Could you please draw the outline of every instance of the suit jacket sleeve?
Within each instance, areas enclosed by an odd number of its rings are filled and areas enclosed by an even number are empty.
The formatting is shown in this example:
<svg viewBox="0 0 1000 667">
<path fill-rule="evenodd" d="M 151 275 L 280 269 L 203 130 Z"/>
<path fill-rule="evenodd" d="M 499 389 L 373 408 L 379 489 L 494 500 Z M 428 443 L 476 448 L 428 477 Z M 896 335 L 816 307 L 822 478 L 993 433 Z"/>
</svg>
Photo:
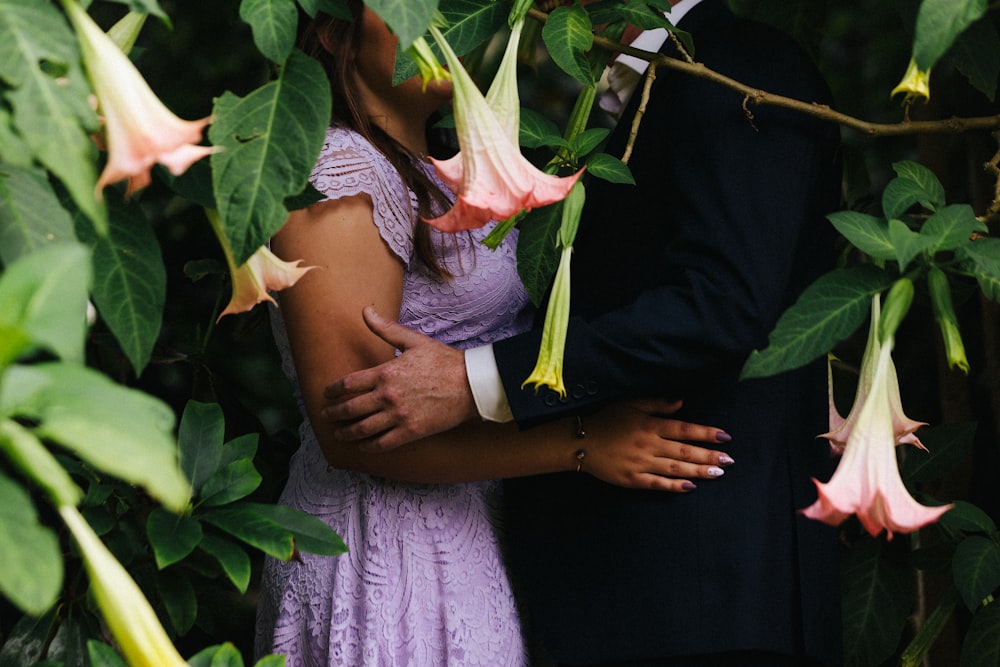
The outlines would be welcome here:
<svg viewBox="0 0 1000 667">
<path fill-rule="evenodd" d="M 591 182 L 573 264 L 573 312 L 566 344 L 564 375 L 568 395 L 562 399 L 547 389 L 520 388 L 534 365 L 540 342 L 540 328 L 494 345 L 497 362 L 515 418 L 522 426 L 575 412 L 587 411 L 621 397 L 652 395 L 695 400 L 719 385 L 733 382 L 750 350 L 765 346 L 768 333 L 799 292 L 828 267 L 832 251 L 831 227 L 822 217 L 837 204 L 839 175 L 836 165 L 837 127 L 795 112 L 747 104 L 739 93 L 696 77 L 660 69 L 630 163 L 636 186 Z M 768 91 L 812 101 L 829 102 L 826 87 L 803 54 L 763 42 L 756 49 L 746 34 L 730 36 L 720 27 L 695 37 L 698 59 L 715 70 Z M 620 156 L 629 117 L 628 110 L 607 151 Z M 738 52 L 728 46 L 736 41 L 744 45 Z"/>
</svg>

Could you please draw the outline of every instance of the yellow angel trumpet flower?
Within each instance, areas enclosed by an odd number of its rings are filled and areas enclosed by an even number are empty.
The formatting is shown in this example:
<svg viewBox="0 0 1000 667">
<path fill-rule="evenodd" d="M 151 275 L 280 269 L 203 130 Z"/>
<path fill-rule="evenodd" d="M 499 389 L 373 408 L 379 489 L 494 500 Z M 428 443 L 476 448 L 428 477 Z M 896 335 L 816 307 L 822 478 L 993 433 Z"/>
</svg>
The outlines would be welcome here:
<svg viewBox="0 0 1000 667">
<path fill-rule="evenodd" d="M 94 597 L 104 619 L 122 655 L 130 667 L 188 667 L 188 663 L 179 654 L 149 603 L 136 583 L 99 538 L 75 506 L 63 504 L 57 509 L 79 547 L 89 576 Z"/>
<path fill-rule="evenodd" d="M 902 80 L 892 91 L 890 96 L 893 97 L 900 93 L 904 93 L 906 97 L 904 101 L 911 102 L 921 97 L 923 101 L 929 100 L 930 94 L 930 69 L 924 70 L 920 69 L 915 60 L 911 58 L 907 69 Z"/>
</svg>

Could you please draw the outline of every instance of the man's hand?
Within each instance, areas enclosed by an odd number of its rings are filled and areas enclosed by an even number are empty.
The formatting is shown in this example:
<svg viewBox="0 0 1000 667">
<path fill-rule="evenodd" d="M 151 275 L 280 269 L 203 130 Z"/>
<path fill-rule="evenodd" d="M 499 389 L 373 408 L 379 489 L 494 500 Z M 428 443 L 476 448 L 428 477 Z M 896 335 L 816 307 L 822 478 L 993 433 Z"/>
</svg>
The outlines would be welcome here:
<svg viewBox="0 0 1000 667">
<path fill-rule="evenodd" d="M 324 396 L 328 402 L 323 411 L 324 418 L 335 423 L 334 436 L 343 441 L 359 441 L 365 451 L 387 451 L 417 439 L 448 430 L 478 415 L 467 377 L 463 352 L 384 318 L 369 306 L 363 310 L 364 319 L 371 331 L 402 352 L 399 356 L 376 367 L 347 375 L 325 389 Z"/>
</svg>

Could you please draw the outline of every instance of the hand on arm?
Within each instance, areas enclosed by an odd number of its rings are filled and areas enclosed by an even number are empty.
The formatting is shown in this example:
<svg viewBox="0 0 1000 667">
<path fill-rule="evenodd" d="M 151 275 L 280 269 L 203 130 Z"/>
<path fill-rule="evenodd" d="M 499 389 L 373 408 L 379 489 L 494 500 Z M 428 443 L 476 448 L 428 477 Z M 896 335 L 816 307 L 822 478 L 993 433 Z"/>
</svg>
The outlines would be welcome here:
<svg viewBox="0 0 1000 667">
<path fill-rule="evenodd" d="M 332 433 L 336 438 L 346 441 L 358 441 L 364 450 L 373 452 L 386 451 L 417 439 L 449 430 L 477 416 L 476 406 L 468 383 L 463 352 L 446 345 L 383 317 L 374 308 L 366 307 L 363 314 L 365 322 L 374 334 L 401 351 L 399 356 L 378 366 L 352 373 L 325 388 L 324 395 L 328 402 L 322 411 L 322 417 L 331 423 Z"/>
</svg>

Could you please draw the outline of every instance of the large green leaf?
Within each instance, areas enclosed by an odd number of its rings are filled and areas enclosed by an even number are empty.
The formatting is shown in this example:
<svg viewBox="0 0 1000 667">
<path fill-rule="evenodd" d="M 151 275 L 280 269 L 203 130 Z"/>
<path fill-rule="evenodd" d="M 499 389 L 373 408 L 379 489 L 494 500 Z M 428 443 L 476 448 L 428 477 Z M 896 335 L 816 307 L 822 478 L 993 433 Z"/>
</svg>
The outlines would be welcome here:
<svg viewBox="0 0 1000 667">
<path fill-rule="evenodd" d="M 288 506 L 279 504 L 271 505 L 256 503 L 246 503 L 240 506 L 249 509 L 276 522 L 294 534 L 297 547 L 302 551 L 322 555 L 331 556 L 346 552 L 347 548 L 340 537 L 324 522 L 309 514 Z"/>
<path fill-rule="evenodd" d="M 23 332 L 31 343 L 48 349 L 67 361 L 82 362 L 87 324 L 86 320 L 87 294 L 91 279 L 89 251 L 83 246 L 75 243 L 51 245 L 20 259 L 7 267 L 0 277 L 0 329 L 8 327 L 13 331 Z M 0 356 L 0 365 L 5 360 Z"/>
<path fill-rule="evenodd" d="M 1000 545 L 995 540 L 976 535 L 968 537 L 958 544 L 952 562 L 952 574 L 956 586 L 969 610 L 974 611 L 982 604 L 987 597 L 1000 587 Z"/>
<path fill-rule="evenodd" d="M 458 56 L 463 56 L 493 37 L 501 28 L 505 28 L 509 9 L 506 4 L 492 0 L 442 0 L 439 9 L 447 24 L 440 30 L 453 50 Z M 393 76 L 394 86 L 418 74 L 416 62 L 400 48 L 397 52 L 397 56 Z M 429 44 L 432 50 L 439 59 L 444 58 L 436 42 L 430 39 Z"/>
<path fill-rule="evenodd" d="M 902 477 L 907 483 L 929 481 L 941 478 L 951 470 L 963 463 L 972 451 L 976 426 L 976 422 L 951 422 L 922 428 L 919 433 L 922 442 L 928 451 L 908 449 L 900 468 Z"/>
<path fill-rule="evenodd" d="M 882 202 L 885 219 L 901 218 L 906 211 L 915 204 L 919 204 L 925 208 L 932 211 L 945 204 L 945 195 L 943 187 L 933 172 L 921 164 L 911 161 L 899 161 L 892 165 L 897 177 L 890 181 L 883 192 Z"/>
<path fill-rule="evenodd" d="M 0 0 L 0 79 L 9 86 L 7 96 L 13 111 L 13 123 L 19 136 L 27 142 L 35 159 L 55 174 L 65 185 L 80 209 L 103 231 L 107 215 L 95 197 L 97 150 L 89 135 L 98 127 L 96 115 L 87 102 L 90 89 L 83 71 L 75 36 L 54 3 L 44 0 Z"/>
<path fill-rule="evenodd" d="M 87 641 L 87 653 L 90 667 L 127 667 L 127 665 L 122 657 L 109 645 L 99 641 L 91 639 Z"/>
<path fill-rule="evenodd" d="M 198 608 L 198 600 L 193 583 L 185 570 L 181 569 L 159 574 L 156 578 L 156 590 L 171 622 L 174 632 L 180 635 L 186 634 L 194 625 L 197 618 Z"/>
<path fill-rule="evenodd" d="M 275 558 L 286 561 L 292 557 L 295 545 L 292 533 L 274 520 L 261 514 L 252 508 L 240 506 L 230 506 L 213 509 L 201 515 L 203 521 L 213 525 L 229 534 Z"/>
<path fill-rule="evenodd" d="M 54 532 L 39 522 L 33 503 L 25 490 L 0 472 L 0 564 L 0 593 L 24 612 L 38 616 L 52 606 L 61 590 L 63 578 L 63 563 L 58 541 Z M 0 450 L 4 442 L 0 437 Z"/>
<path fill-rule="evenodd" d="M 53 608 L 41 616 L 23 615 L 4 636 L 5 641 L 0 648 L 0 667 L 23 667 L 27 664 L 32 665 L 44 657 L 43 653 L 49 646 L 49 640 L 62 623 L 61 615 L 57 623 L 57 610 Z"/>
<path fill-rule="evenodd" d="M 249 459 L 241 459 L 227 464 L 210 477 L 200 489 L 199 504 L 206 507 L 213 507 L 228 504 L 246 497 L 258 488 L 263 479 Z"/>
<path fill-rule="evenodd" d="M 295 0 L 242 0 L 240 7 L 240 17 L 251 26 L 254 42 L 259 51 L 273 63 L 282 64 L 294 48 L 298 19 L 298 13 Z"/>
<path fill-rule="evenodd" d="M 1000 602 L 995 600 L 976 613 L 973 618 L 963 642 L 959 667 L 995 667 L 1000 664 Z"/>
<path fill-rule="evenodd" d="M 288 213 L 284 204 L 285 198 L 302 192 L 321 148 L 330 116 L 330 98 L 328 81 L 319 63 L 294 49 L 275 79 L 241 99 L 228 91 L 216 100 L 213 123 L 209 132 L 210 142 L 224 149 L 211 156 L 215 200 L 236 262 L 241 265 L 285 223 Z"/>
<path fill-rule="evenodd" d="M 539 306 L 542 302 L 550 286 L 559 262 L 560 251 L 555 241 L 561 222 L 562 203 L 559 203 L 531 211 L 522 222 L 517 243 L 517 267 L 519 275 L 533 304 Z"/>
<path fill-rule="evenodd" d="M 586 54 L 591 48 L 593 41 L 592 25 L 588 14 L 581 6 L 560 6 L 550 13 L 542 32 L 543 39 L 553 61 L 568 74 L 584 85 L 591 85 L 595 80 Z"/>
<path fill-rule="evenodd" d="M 97 468 L 132 483 L 141 485 L 154 497 L 175 512 L 185 511 L 190 498 L 190 487 L 177 462 L 177 452 L 172 433 L 174 418 L 171 408 L 151 395 L 116 384 L 104 375 L 88 368 L 69 364 L 43 363 L 35 365 L 10 367 L 0 390 L 0 405 L 21 416 L 38 421 L 35 430 L 38 436 L 63 445 Z"/>
<path fill-rule="evenodd" d="M 603 179 L 613 183 L 632 184 L 636 184 L 630 169 L 618 158 L 606 153 L 596 153 L 587 158 L 586 164 L 587 172 L 593 177 Z"/>
<path fill-rule="evenodd" d="M 240 593 L 245 593 L 248 588 L 251 576 L 251 563 L 249 555 L 239 546 L 227 539 L 219 537 L 211 533 L 206 533 L 198 547 L 217 561 L 226 575 Z"/>
<path fill-rule="evenodd" d="M 987 0 L 923 0 L 918 13 L 913 48 L 913 59 L 921 70 L 930 70 L 950 47 L 958 36 L 975 21 L 985 14 L 987 7 Z"/>
<path fill-rule="evenodd" d="M 928 252 L 933 253 L 953 250 L 959 246 L 970 242 L 970 238 L 974 232 L 988 232 L 986 225 L 977 219 L 972 207 L 966 204 L 957 204 L 943 207 L 936 211 L 921 227 L 920 234 L 932 240 Z"/>
<path fill-rule="evenodd" d="M 166 296 L 166 272 L 158 240 L 138 204 L 117 202 L 110 206 L 110 225 L 107 235 L 93 236 L 85 223 L 77 225 L 77 233 L 81 240 L 93 244 L 93 300 L 103 319 L 114 335 L 138 376 L 148 363 L 160 332 Z"/>
<path fill-rule="evenodd" d="M 298 0 L 298 3 L 309 17 L 314 17 L 319 10 L 331 16 L 347 19 L 351 19 L 351 13 L 346 0 Z"/>
<path fill-rule="evenodd" d="M 873 267 L 867 265 L 832 271 L 819 279 L 807 288 L 792 307 L 783 314 L 770 335 L 768 347 L 761 351 L 753 351 L 741 372 L 744 378 L 769 376 L 799 367 L 818 357 L 831 351 L 836 344 L 849 336 L 864 322 L 870 311 L 872 296 L 890 286 L 891 278 Z"/>
<path fill-rule="evenodd" d="M 985 238 L 960 246 L 957 250 L 957 255 L 970 264 L 969 270 L 974 273 L 985 296 L 996 302 L 1000 302 L 1000 239 L 994 238 Z"/>
<path fill-rule="evenodd" d="M 196 492 L 200 490 L 205 481 L 219 469 L 221 460 L 225 427 L 222 409 L 217 403 L 207 403 L 191 400 L 185 406 L 178 429 L 178 441 L 180 465 Z"/>
<path fill-rule="evenodd" d="M 900 272 L 905 272 L 910 262 L 933 245 L 934 239 L 914 231 L 903 221 L 896 219 L 891 219 L 888 223 L 888 233 L 895 252 L 895 258 L 899 265 Z"/>
<path fill-rule="evenodd" d="M 438 9 L 438 0 L 407 0 L 403 2 L 396 0 L 365 0 L 365 4 L 383 19 L 399 40 L 400 45 L 405 48 L 412 44 L 416 39 L 424 34 Z"/>
<path fill-rule="evenodd" d="M 949 59 L 962 74 L 966 76 L 972 86 L 981 92 L 992 102 L 995 98 L 1000 70 L 1000 35 L 992 21 L 987 19 L 977 21 L 970 26 L 955 43 L 950 53 Z"/>
<path fill-rule="evenodd" d="M 886 261 L 896 259 L 896 253 L 889 235 L 889 229 L 886 221 L 871 215 L 855 211 L 838 211 L 827 216 L 837 231 L 856 247 L 874 259 Z"/>
<path fill-rule="evenodd" d="M 162 569 L 187 557 L 201 542 L 203 534 L 199 521 L 191 516 L 175 514 L 161 508 L 154 508 L 147 517 L 146 528 L 146 533 L 153 550 L 158 569 Z"/>
<path fill-rule="evenodd" d="M 958 531 L 966 534 L 977 533 L 991 534 L 997 530 L 997 526 L 993 519 L 983 510 L 972 504 L 961 500 L 953 502 L 953 507 L 940 518 L 937 525 L 952 532 Z"/>
<path fill-rule="evenodd" d="M 884 541 L 864 538 L 847 553 L 842 561 L 843 603 L 842 608 L 845 664 L 858 665 L 877 665 L 890 656 L 896 648 L 915 599 L 912 571 L 892 556 Z"/>
<path fill-rule="evenodd" d="M 68 242 L 75 240 L 72 217 L 61 205 L 43 170 L 36 168 L 21 168 L 5 163 L 0 178 L 0 262 L 8 266 L 19 257 L 52 244 Z"/>
</svg>

